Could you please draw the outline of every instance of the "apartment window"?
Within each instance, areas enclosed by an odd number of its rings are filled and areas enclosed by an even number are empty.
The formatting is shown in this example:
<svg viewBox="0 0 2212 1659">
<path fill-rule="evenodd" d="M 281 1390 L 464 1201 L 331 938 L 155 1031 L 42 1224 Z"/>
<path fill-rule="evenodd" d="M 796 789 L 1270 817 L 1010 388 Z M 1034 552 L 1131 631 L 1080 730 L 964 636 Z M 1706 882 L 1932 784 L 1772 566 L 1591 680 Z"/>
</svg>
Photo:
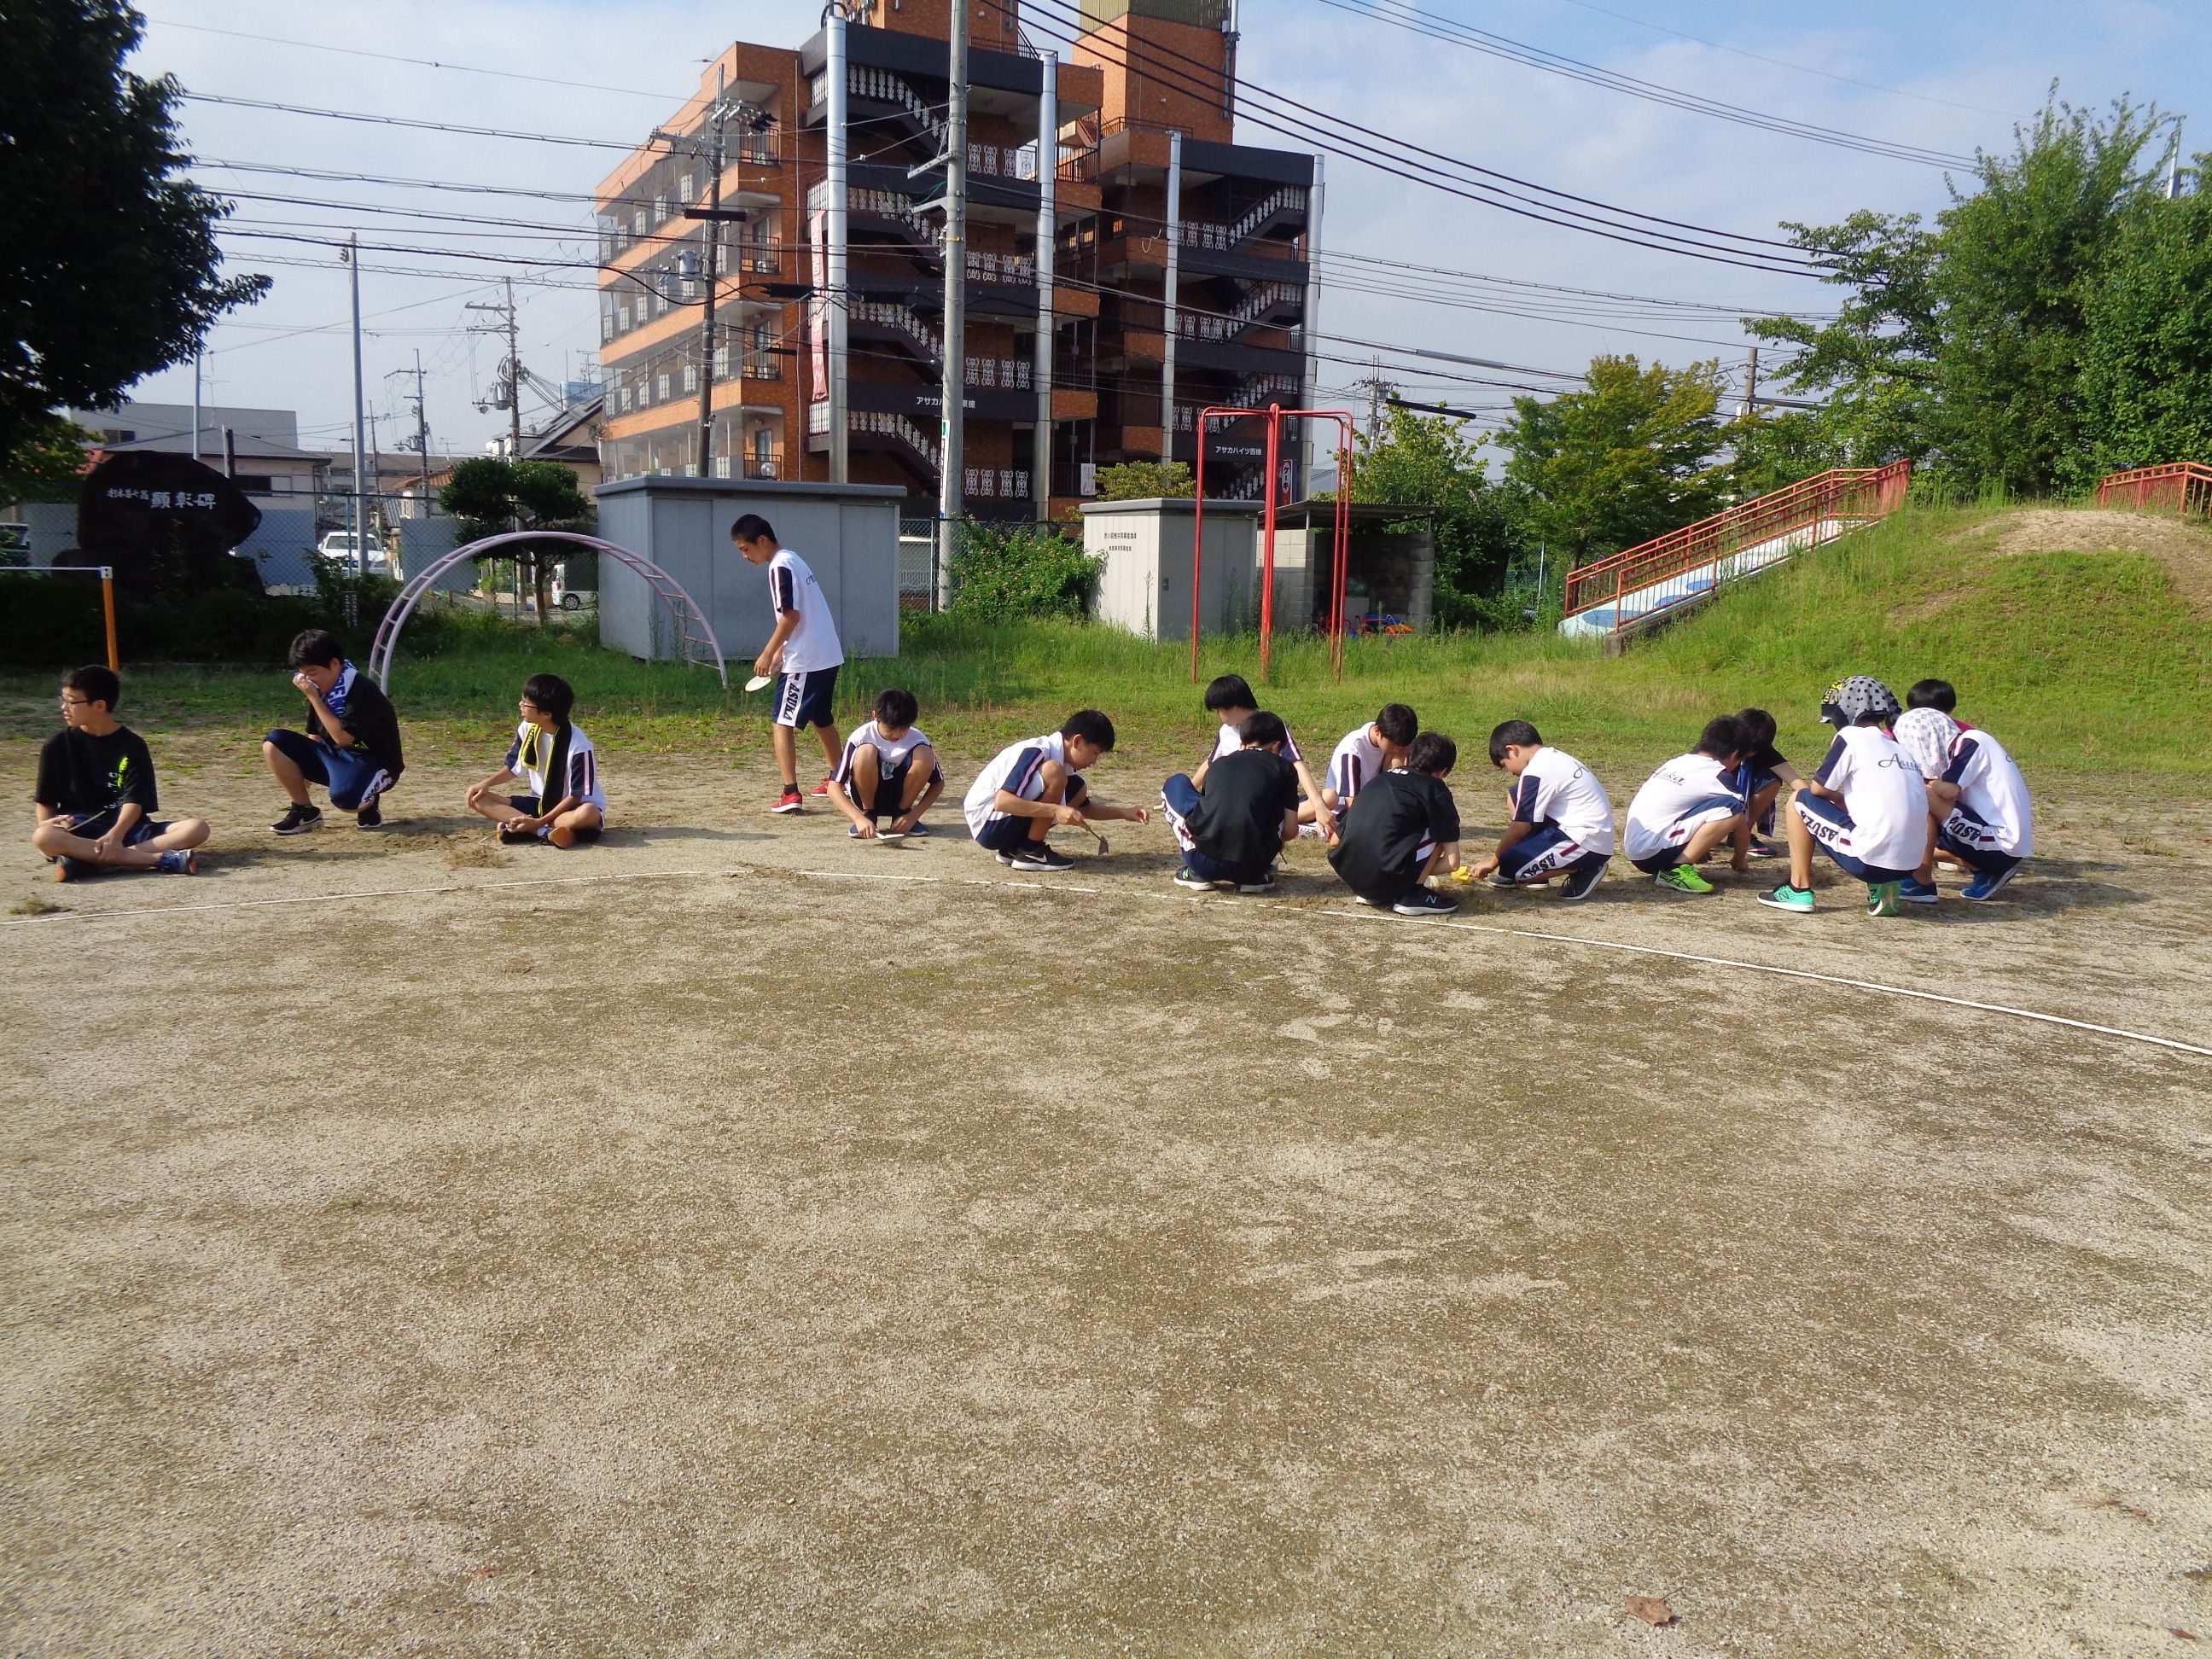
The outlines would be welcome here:
<svg viewBox="0 0 2212 1659">
<path fill-rule="evenodd" d="M 687 363 L 683 369 L 683 390 L 686 392 L 696 392 L 698 386 L 698 374 L 696 364 Z"/>
<path fill-rule="evenodd" d="M 668 375 L 665 373 L 654 377 L 655 402 L 664 402 L 670 397 L 670 384 Z"/>
<path fill-rule="evenodd" d="M 676 197 L 678 200 L 688 203 L 695 198 L 693 174 L 687 173 L 679 175 L 676 188 Z"/>
</svg>

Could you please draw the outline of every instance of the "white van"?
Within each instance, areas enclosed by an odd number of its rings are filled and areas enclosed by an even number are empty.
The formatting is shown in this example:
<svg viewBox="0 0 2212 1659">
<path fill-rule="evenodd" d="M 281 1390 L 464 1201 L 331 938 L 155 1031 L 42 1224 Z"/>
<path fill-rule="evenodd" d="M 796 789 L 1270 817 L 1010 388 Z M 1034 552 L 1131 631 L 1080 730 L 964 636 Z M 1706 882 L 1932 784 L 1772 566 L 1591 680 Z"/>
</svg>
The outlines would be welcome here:
<svg viewBox="0 0 2212 1659">
<path fill-rule="evenodd" d="M 361 568 L 356 555 L 356 539 L 351 532 L 341 530 L 326 533 L 318 544 L 317 550 L 320 556 L 337 561 L 348 571 Z M 389 573 L 387 553 L 381 542 L 370 536 L 365 544 L 367 568 L 369 574 L 382 575 Z"/>
</svg>

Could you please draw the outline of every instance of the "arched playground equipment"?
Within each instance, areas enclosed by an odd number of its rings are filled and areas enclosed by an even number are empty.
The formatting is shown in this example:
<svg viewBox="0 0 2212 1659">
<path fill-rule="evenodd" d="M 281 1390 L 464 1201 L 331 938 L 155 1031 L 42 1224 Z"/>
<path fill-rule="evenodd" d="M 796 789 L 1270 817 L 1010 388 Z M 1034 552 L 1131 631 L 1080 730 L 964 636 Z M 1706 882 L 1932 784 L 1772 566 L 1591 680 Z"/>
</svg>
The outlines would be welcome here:
<svg viewBox="0 0 2212 1659">
<path fill-rule="evenodd" d="M 418 602 L 439 578 L 459 564 L 482 557 L 507 544 L 527 542 L 561 541 L 593 549 L 604 558 L 611 557 L 639 574 L 661 601 L 676 627 L 676 655 L 684 661 L 713 665 L 726 690 L 728 681 L 723 654 L 705 612 L 672 575 L 645 557 L 612 543 L 576 532 L 544 531 L 506 532 L 471 543 L 438 558 L 407 583 L 386 612 L 371 649 L 369 670 L 380 685 L 388 688 L 388 678 L 400 633 Z"/>
</svg>

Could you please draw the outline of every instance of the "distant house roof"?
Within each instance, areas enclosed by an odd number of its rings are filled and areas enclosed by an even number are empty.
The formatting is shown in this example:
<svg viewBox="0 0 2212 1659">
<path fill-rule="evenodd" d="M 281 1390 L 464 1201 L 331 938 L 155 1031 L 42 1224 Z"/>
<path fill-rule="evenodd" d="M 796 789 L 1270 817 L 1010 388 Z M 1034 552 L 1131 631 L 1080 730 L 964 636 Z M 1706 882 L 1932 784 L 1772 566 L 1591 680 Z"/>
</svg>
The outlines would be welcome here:
<svg viewBox="0 0 2212 1659">
<path fill-rule="evenodd" d="M 603 420 L 605 399 L 603 395 L 574 405 L 537 434 L 524 434 L 523 450 L 524 459 L 595 461 L 598 458 L 598 430 Z"/>
</svg>

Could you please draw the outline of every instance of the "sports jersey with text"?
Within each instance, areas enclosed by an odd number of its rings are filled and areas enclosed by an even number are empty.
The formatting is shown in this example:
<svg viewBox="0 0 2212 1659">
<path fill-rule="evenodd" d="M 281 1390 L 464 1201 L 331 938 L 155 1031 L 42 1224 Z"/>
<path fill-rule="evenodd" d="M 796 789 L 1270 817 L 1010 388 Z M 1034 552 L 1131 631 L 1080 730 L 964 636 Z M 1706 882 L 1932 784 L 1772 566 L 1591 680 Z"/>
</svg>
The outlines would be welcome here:
<svg viewBox="0 0 2212 1659">
<path fill-rule="evenodd" d="M 2006 749 L 1985 730 L 1964 728 L 1954 744 L 1951 759 L 1942 778 L 1960 787 L 1960 805 L 1994 831 L 1994 850 L 2024 858 L 2033 853 L 2032 808 L 2024 777 Z"/>
<path fill-rule="evenodd" d="M 1891 870 L 1912 870 L 1919 865 L 1927 848 L 1929 806 L 1923 778 L 1917 764 L 1888 732 L 1874 726 L 1850 726 L 1839 731 L 1814 775 L 1814 781 L 1841 793 L 1852 826 L 1835 844 L 1867 865 Z"/>
<path fill-rule="evenodd" d="M 1658 768 L 1635 794 L 1626 816 L 1621 850 L 1632 860 L 1649 858 L 1686 843 L 1695 828 L 1692 821 L 1723 801 L 1733 810 L 1740 810 L 1742 803 L 1735 787 L 1736 772 L 1708 756 L 1692 752 L 1671 759 Z"/>
</svg>

